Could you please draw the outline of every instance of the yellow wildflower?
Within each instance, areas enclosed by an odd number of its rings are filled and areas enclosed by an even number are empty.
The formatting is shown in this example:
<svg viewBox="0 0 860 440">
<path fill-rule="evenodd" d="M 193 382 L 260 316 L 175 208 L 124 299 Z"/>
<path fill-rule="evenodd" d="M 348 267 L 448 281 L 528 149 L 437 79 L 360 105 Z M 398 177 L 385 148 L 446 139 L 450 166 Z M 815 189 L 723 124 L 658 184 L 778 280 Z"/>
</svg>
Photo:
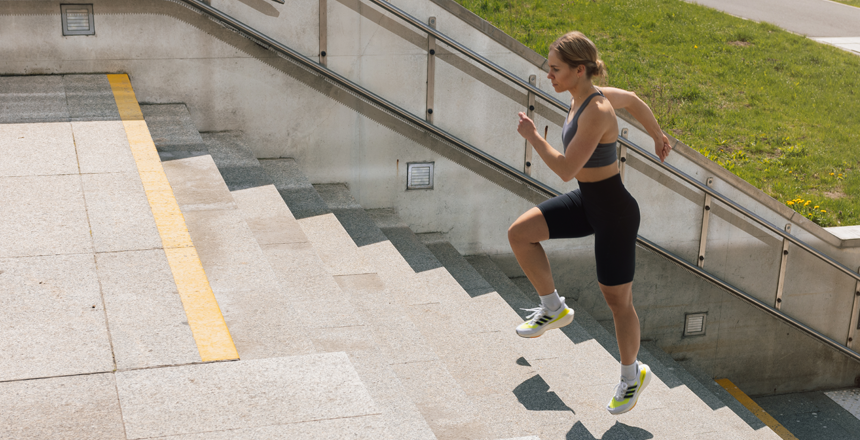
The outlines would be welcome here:
<svg viewBox="0 0 860 440">
<path fill-rule="evenodd" d="M 825 213 L 828 211 L 824 210 L 821 210 L 821 213 Z"/>
<path fill-rule="evenodd" d="M 834 176 L 834 173 L 832 172 L 831 171 L 830 176 Z"/>
<path fill-rule="evenodd" d="M 820 207 L 817 205 L 815 205 L 813 209 L 817 209 Z"/>
<path fill-rule="evenodd" d="M 787 205 L 789 205 L 789 206 L 794 204 L 796 202 L 790 201 L 789 202 L 788 200 Z"/>
<path fill-rule="evenodd" d="M 804 207 L 808 206 L 810 203 L 810 201 L 806 201 L 804 204 Z"/>
</svg>

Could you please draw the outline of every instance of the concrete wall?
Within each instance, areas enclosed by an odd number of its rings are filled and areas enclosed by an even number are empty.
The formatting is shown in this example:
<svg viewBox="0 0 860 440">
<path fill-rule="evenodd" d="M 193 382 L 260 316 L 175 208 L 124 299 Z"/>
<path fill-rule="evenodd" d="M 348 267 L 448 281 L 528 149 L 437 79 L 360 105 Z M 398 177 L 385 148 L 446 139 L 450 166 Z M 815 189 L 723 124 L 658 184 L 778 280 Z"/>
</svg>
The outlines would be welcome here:
<svg viewBox="0 0 860 440">
<path fill-rule="evenodd" d="M 141 103 L 185 102 L 200 131 L 243 130 L 259 157 L 295 157 L 314 183 L 346 182 L 358 201 L 366 208 L 394 207 L 416 232 L 444 232 L 460 252 L 492 254 L 511 274 L 516 274 L 506 239 L 506 227 L 536 202 L 516 196 L 470 171 L 478 168 L 437 142 L 239 35 L 178 4 L 160 0 L 94 0 L 96 36 L 63 38 L 60 31 L 59 1 L 0 1 L 0 74 L 38 74 L 92 72 L 128 72 Z M 783 366 L 785 355 L 815 356 L 805 380 L 792 382 L 793 390 L 850 385 L 859 371 L 857 365 L 789 329 L 783 338 L 784 325 L 658 257 L 640 251 L 635 288 L 636 302 L 643 320 L 643 337 L 655 339 L 668 351 L 687 358 L 715 374 L 731 377 L 750 393 L 768 393 L 781 378 L 767 372 Z M 329 33 L 328 66 L 415 114 L 424 114 L 426 73 L 426 36 L 357 0 L 328 0 Z M 526 94 L 440 45 L 436 76 L 435 124 L 521 169 L 525 144 L 515 131 L 516 112 L 525 109 Z M 626 184 L 642 206 L 642 235 L 692 262 L 697 256 L 704 195 L 633 155 L 627 163 Z M 715 203 L 711 218 L 705 269 L 765 301 L 773 301 L 782 239 Z M 845 340 L 854 288 L 852 280 L 791 248 L 782 310 L 837 340 Z M 714 188 L 779 226 L 791 220 L 794 234 L 853 268 L 860 264 L 857 248 L 842 242 L 680 144 L 668 162 L 700 180 L 715 176 Z M 250 0 L 212 0 L 213 4 L 315 60 L 318 50 L 317 2 L 288 1 L 286 5 Z M 421 20 L 437 16 L 438 29 L 521 76 L 537 75 L 539 87 L 549 87 L 541 69 L 433 2 L 404 0 L 395 4 Z M 560 289 L 605 321 L 608 312 L 595 286 L 592 239 L 547 242 Z M 436 163 L 434 191 L 406 191 L 406 163 L 429 160 Z M 709 312 L 707 337 L 682 338 L 683 312 Z M 560 150 L 561 113 L 538 104 L 538 126 L 549 126 L 549 141 Z M 534 176 L 560 190 L 576 188 L 576 183 L 564 184 L 535 157 Z M 645 148 L 651 148 L 650 138 L 622 117 L 620 126 L 631 129 L 630 138 Z"/>
</svg>

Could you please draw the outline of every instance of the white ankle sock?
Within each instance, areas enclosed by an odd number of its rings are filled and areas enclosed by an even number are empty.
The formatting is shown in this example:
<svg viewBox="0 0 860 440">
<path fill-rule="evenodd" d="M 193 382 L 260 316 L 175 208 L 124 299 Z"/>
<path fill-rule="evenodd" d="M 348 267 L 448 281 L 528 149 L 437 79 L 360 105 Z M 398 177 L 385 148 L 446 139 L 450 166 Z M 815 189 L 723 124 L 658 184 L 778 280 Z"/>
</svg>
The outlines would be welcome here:
<svg viewBox="0 0 860 440">
<path fill-rule="evenodd" d="M 630 384 L 634 383 L 638 378 L 639 370 L 638 365 L 638 361 L 634 361 L 634 363 L 630 365 L 621 365 L 621 379 Z"/>
<path fill-rule="evenodd" d="M 551 294 L 547 295 L 540 296 L 541 302 L 543 306 L 552 311 L 558 310 L 562 303 L 557 291 L 558 290 L 554 290 Z"/>
</svg>

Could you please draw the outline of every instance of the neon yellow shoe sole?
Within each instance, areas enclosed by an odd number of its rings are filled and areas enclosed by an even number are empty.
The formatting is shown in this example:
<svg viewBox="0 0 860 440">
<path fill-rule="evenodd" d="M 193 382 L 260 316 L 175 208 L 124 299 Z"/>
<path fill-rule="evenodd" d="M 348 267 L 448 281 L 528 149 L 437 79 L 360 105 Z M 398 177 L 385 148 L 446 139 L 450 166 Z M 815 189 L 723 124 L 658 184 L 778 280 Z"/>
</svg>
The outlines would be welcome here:
<svg viewBox="0 0 860 440">
<path fill-rule="evenodd" d="M 606 408 L 611 414 L 616 415 L 622 414 L 633 409 L 638 401 L 640 395 L 650 382 L 652 375 L 650 368 L 645 364 L 639 363 L 640 372 L 638 381 L 627 389 L 623 400 L 619 401 L 613 396 Z"/>
<path fill-rule="evenodd" d="M 535 338 L 540 336 L 549 330 L 563 327 L 572 323 L 574 316 L 574 310 L 566 306 L 557 316 L 546 315 L 534 322 L 532 320 L 524 322 L 515 329 L 519 336 L 525 338 Z"/>
</svg>

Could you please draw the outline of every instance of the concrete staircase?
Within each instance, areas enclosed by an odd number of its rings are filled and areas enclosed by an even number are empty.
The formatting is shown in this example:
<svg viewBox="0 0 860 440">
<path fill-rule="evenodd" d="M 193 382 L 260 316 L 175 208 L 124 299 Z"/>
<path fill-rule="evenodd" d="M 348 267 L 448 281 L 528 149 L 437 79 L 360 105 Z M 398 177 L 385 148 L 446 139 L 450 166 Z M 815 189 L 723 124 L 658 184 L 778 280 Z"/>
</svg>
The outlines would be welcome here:
<svg viewBox="0 0 860 440">
<path fill-rule="evenodd" d="M 534 306 L 538 300 L 524 279 L 508 279 L 487 256 L 462 256 L 439 234 L 414 234 L 391 210 L 362 210 L 343 184 L 312 185 L 293 159 L 257 160 L 243 142 L 242 133 L 197 133 L 184 104 L 140 106 L 164 171 L 240 359 L 201 363 L 189 325 L 189 308 L 179 300 L 154 213 L 135 167 L 124 126 L 103 75 L 0 79 L 22 111 L 1 116 L 0 146 L 12 162 L 0 165 L 0 204 L 5 216 L 0 257 L 0 320 L 4 358 L 0 360 L 0 438 L 29 439 L 367 439 L 741 439 L 778 437 L 711 381 L 680 365 L 648 343 L 640 356 L 657 374 L 635 410 L 614 418 L 603 409 L 619 377 L 614 336 L 577 306 L 575 323 L 534 340 L 519 339 L 512 329 L 524 319 L 519 309 Z M 69 93 L 82 85 L 104 99 L 87 101 L 69 111 Z M 49 100 L 50 114 L 40 109 Z"/>
<path fill-rule="evenodd" d="M 293 159 L 257 160 L 243 143 L 241 133 L 195 133 L 183 105 L 154 105 L 142 107 L 179 200 L 185 187 L 200 198 L 182 203 L 193 239 L 201 248 L 201 259 L 243 360 L 315 353 L 345 353 L 384 420 L 385 438 L 495 439 L 512 438 L 661 438 L 773 438 L 777 437 L 710 379 L 694 376 L 652 345 L 643 347 L 640 360 L 651 365 L 657 376 L 635 410 L 619 417 L 610 416 L 603 407 L 619 377 L 615 337 L 573 303 L 578 315 L 572 325 L 534 340 L 519 339 L 512 329 L 524 319 L 520 308 L 533 307 L 538 302 L 526 280 L 509 280 L 487 256 L 463 257 L 438 234 L 415 234 L 389 210 L 364 211 L 341 184 L 310 185 Z M 209 249 L 232 249 L 229 257 L 208 256 Z"/>
</svg>

